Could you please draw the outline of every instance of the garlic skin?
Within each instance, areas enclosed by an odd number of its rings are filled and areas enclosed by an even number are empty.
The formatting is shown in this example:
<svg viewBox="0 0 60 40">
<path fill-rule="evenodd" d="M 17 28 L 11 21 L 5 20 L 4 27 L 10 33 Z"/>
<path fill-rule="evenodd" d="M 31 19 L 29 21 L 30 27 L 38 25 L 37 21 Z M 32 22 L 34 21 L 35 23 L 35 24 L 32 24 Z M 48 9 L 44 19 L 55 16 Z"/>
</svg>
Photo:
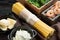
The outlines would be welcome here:
<svg viewBox="0 0 60 40">
<path fill-rule="evenodd" d="M 30 40 L 31 38 L 30 32 L 29 34 L 27 31 L 23 30 L 19 30 L 18 32 L 17 30 L 15 37 L 13 37 L 13 40 Z"/>
</svg>

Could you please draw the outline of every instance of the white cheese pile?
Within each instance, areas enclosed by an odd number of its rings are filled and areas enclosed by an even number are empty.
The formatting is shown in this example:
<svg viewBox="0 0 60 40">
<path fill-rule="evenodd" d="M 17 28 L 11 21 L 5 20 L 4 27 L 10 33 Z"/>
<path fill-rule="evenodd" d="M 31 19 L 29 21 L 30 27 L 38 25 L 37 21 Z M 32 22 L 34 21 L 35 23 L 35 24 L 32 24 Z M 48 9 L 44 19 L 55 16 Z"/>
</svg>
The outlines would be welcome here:
<svg viewBox="0 0 60 40">
<path fill-rule="evenodd" d="M 27 31 L 23 30 L 19 30 L 18 32 L 17 30 L 15 37 L 13 37 L 13 40 L 30 40 L 31 38 L 30 32 L 29 34 Z"/>
<path fill-rule="evenodd" d="M 0 29 L 4 31 L 6 31 L 8 29 L 12 29 L 14 26 L 16 22 L 16 21 L 10 18 L 6 18 L 8 19 L 1 19 L 0 22 Z"/>
</svg>

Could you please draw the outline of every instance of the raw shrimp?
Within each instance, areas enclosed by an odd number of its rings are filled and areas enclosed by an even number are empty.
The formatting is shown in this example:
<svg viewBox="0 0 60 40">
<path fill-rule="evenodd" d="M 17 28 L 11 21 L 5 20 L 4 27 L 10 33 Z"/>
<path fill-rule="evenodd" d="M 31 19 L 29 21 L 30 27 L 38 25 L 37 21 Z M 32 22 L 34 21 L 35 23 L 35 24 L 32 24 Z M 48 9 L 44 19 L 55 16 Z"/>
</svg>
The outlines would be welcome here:
<svg viewBox="0 0 60 40">
<path fill-rule="evenodd" d="M 60 14 L 60 9 L 57 9 L 57 11 L 58 13 L 56 14 Z"/>
<path fill-rule="evenodd" d="M 55 3 L 56 7 L 60 8 L 60 1 L 58 1 Z"/>
<path fill-rule="evenodd" d="M 46 14 L 46 16 L 48 16 L 50 18 L 54 18 L 55 16 L 54 11 L 53 10 L 49 10 Z"/>
</svg>

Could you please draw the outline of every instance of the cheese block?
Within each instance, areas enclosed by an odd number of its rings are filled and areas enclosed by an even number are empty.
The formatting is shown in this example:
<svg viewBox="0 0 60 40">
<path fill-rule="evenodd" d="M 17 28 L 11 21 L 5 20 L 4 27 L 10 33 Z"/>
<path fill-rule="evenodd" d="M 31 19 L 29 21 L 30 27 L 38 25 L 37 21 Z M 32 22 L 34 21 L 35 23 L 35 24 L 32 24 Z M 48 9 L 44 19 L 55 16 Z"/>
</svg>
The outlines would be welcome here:
<svg viewBox="0 0 60 40">
<path fill-rule="evenodd" d="M 10 18 L 7 18 L 7 19 L 9 22 L 8 28 L 11 29 L 13 28 L 16 22 L 16 21 Z"/>
<path fill-rule="evenodd" d="M 0 29 L 4 31 L 6 31 L 8 29 L 12 29 L 14 26 L 16 22 L 16 21 L 10 18 L 6 18 L 8 19 L 1 19 L 0 22 Z"/>
<path fill-rule="evenodd" d="M 1 21 L 0 19 L 0 29 L 4 30 L 5 32 L 7 30 L 8 22 L 6 19 L 2 19 Z"/>
</svg>

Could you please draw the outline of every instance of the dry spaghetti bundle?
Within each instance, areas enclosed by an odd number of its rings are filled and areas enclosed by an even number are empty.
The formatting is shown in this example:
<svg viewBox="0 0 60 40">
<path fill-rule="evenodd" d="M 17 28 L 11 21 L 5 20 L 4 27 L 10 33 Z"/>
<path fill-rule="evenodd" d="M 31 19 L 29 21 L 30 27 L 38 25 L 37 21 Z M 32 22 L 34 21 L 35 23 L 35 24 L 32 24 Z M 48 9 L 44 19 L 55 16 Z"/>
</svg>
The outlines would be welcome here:
<svg viewBox="0 0 60 40">
<path fill-rule="evenodd" d="M 20 17 L 24 17 L 22 18 L 25 19 L 27 23 L 31 24 L 34 28 L 36 28 L 39 32 L 40 33 L 46 38 L 47 38 L 53 35 L 54 31 L 54 29 L 50 27 L 39 19 L 39 18 L 26 9 L 21 3 L 17 2 L 14 4 L 13 3 L 12 10 L 13 12 Z"/>
</svg>

